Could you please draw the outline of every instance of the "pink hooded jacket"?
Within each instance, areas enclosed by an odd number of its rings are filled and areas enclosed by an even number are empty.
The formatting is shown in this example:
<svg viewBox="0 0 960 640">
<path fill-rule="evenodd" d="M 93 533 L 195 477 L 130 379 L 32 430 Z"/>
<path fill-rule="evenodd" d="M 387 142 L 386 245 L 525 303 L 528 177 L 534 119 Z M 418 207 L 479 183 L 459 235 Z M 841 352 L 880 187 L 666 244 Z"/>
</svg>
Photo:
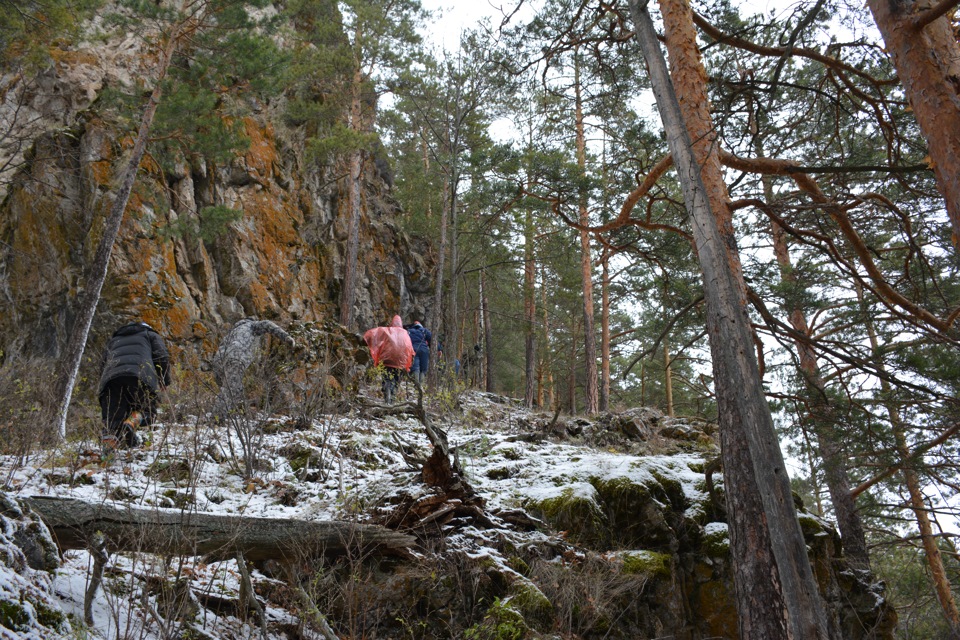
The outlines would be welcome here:
<svg viewBox="0 0 960 640">
<path fill-rule="evenodd" d="M 388 367 L 409 370 L 415 353 L 407 331 L 403 328 L 402 321 L 399 315 L 395 315 L 389 327 L 378 327 L 371 329 L 364 333 L 363 338 L 370 349 L 375 365 L 382 363 Z"/>
</svg>

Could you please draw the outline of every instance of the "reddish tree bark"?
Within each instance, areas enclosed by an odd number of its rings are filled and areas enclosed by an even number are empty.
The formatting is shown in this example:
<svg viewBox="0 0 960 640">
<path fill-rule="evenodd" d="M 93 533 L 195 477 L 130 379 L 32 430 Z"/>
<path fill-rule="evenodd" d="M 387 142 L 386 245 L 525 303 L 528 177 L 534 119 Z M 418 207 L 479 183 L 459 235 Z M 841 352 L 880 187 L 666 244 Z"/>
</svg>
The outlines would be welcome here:
<svg viewBox="0 0 960 640">
<path fill-rule="evenodd" d="M 585 403 L 584 410 L 589 415 L 597 413 L 599 405 L 598 376 L 593 293 L 591 249 L 589 232 L 582 228 L 580 232 L 581 256 L 581 276 L 583 291 L 585 379 L 584 383 Z M 582 98 L 580 79 L 579 62 L 575 60 L 575 78 L 574 82 L 575 104 L 577 164 L 582 178 L 586 177 L 586 147 Z M 583 227 L 590 226 L 587 193 L 581 192 L 579 206 L 579 224 Z"/>
<path fill-rule="evenodd" d="M 945 13 L 957 3 L 935 3 L 928 0 L 906 0 L 900 3 L 889 0 L 868 0 L 867 4 L 880 31 L 921 130 L 928 143 L 929 155 L 939 189 L 944 197 L 953 229 L 954 245 L 960 242 L 960 135 L 960 45 Z"/>
<path fill-rule="evenodd" d="M 682 0 L 660 0 L 673 74 L 669 77 L 646 4 L 630 0 L 630 6 L 658 105 L 681 182 L 685 203 L 692 216 L 695 244 L 703 276 L 711 350 L 718 403 L 731 536 L 742 637 L 824 639 L 828 637 L 826 617 L 809 561 L 794 507 L 788 477 L 766 400 L 753 348 L 746 306 L 746 292 L 732 230 L 729 202 L 723 178 L 706 93 L 706 76 L 699 54 L 690 6 Z"/>
</svg>

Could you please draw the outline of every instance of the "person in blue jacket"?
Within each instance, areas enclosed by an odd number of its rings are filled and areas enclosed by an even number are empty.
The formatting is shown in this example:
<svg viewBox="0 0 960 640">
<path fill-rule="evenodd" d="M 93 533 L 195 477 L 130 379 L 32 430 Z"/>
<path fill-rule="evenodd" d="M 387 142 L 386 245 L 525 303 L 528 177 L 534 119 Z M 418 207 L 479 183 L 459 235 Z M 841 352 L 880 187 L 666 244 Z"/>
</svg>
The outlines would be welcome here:
<svg viewBox="0 0 960 640">
<path fill-rule="evenodd" d="M 102 447 L 107 453 L 122 446 L 133 448 L 142 444 L 136 430 L 141 426 L 151 424 L 159 392 L 170 383 L 170 360 L 168 351 L 161 336 L 145 322 L 134 322 L 118 328 L 109 340 L 103 356 L 98 392 L 103 424 Z"/>
<path fill-rule="evenodd" d="M 422 325 L 420 321 L 415 321 L 414 323 L 405 327 L 409 335 L 415 354 L 410 371 L 418 385 L 422 385 L 424 376 L 428 368 L 430 353 L 430 345 L 432 337 L 431 332 Z"/>
</svg>

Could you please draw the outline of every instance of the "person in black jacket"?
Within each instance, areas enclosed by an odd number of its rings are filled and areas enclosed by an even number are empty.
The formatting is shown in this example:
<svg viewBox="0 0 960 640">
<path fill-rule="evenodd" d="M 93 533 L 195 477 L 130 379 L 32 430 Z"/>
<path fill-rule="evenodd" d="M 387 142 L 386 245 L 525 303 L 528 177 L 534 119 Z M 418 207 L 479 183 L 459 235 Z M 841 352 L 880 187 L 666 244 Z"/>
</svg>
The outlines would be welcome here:
<svg viewBox="0 0 960 640">
<path fill-rule="evenodd" d="M 118 328 L 108 342 L 103 358 L 98 392 L 104 426 L 102 443 L 105 451 L 115 449 L 121 446 L 136 447 L 141 443 L 136 431 L 139 426 L 151 424 L 159 391 L 170 383 L 169 354 L 162 337 L 145 322 L 134 322 Z"/>
</svg>

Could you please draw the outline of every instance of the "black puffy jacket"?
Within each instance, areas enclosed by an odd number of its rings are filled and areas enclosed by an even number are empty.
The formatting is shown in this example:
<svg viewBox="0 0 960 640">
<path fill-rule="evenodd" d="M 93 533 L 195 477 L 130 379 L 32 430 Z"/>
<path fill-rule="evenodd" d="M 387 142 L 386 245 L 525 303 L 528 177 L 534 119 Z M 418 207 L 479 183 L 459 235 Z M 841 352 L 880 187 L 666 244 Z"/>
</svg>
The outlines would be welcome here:
<svg viewBox="0 0 960 640">
<path fill-rule="evenodd" d="M 142 384 L 155 392 L 159 389 L 160 383 L 167 386 L 170 382 L 169 363 L 169 354 L 160 335 L 144 323 L 139 322 L 126 325 L 116 330 L 108 342 L 103 359 L 98 393 L 102 393 L 109 382 L 120 377 L 131 377 L 138 378 Z"/>
</svg>

